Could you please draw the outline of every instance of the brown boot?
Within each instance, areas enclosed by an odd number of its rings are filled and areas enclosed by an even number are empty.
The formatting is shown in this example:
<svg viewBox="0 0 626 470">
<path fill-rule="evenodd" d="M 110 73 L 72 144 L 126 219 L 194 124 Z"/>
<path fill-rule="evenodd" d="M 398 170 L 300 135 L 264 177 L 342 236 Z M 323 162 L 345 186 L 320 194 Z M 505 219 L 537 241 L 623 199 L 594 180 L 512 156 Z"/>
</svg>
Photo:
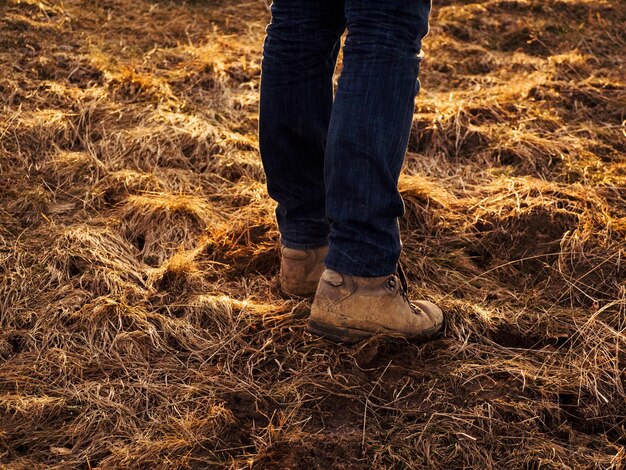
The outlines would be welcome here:
<svg viewBox="0 0 626 470">
<path fill-rule="evenodd" d="M 309 250 L 297 250 L 281 246 L 281 265 L 279 278 L 282 289 L 288 294 L 299 297 L 311 297 L 315 294 L 319 280 L 324 270 L 324 266 L 323 261 L 328 251 L 328 246 L 318 248 Z"/>
<path fill-rule="evenodd" d="M 431 338 L 442 329 L 444 317 L 440 308 L 428 301 L 418 301 L 411 305 L 406 296 L 406 280 L 401 270 L 398 274 L 373 278 L 358 277 L 338 273 L 327 268 L 322 275 L 312 306 L 308 327 L 309 332 L 319 335 L 336 342 L 353 343 L 377 334 L 382 334 L 424 341 Z"/>
</svg>

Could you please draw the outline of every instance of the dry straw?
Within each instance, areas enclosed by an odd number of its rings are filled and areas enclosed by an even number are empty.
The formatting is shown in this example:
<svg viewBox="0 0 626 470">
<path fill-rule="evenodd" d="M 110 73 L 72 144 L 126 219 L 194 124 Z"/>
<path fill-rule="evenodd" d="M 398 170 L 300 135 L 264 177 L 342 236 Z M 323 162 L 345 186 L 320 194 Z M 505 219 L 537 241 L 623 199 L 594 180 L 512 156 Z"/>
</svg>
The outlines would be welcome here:
<svg viewBox="0 0 626 470">
<path fill-rule="evenodd" d="M 436 1 L 413 130 L 400 188 L 408 210 L 401 223 L 412 294 L 439 302 L 449 316 L 444 338 L 425 345 L 399 344 L 376 338 L 351 348 L 329 344 L 304 332 L 310 303 L 283 297 L 277 286 L 278 238 L 256 146 L 260 51 L 268 13 L 265 1 L 195 2 L 0 0 L 0 467 L 12 469 L 51 468 L 625 468 L 625 454 L 626 182 L 625 131 L 626 89 L 624 63 L 626 10 L 619 1 L 555 0 L 482 0 L 475 2 Z"/>
</svg>

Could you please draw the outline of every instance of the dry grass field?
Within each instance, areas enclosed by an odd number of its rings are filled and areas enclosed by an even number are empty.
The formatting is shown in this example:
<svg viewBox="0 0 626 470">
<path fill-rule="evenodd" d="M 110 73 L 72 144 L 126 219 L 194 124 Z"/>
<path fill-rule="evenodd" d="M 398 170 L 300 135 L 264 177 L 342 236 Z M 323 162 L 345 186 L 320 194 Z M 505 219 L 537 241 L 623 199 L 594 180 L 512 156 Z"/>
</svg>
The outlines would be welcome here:
<svg viewBox="0 0 626 470">
<path fill-rule="evenodd" d="M 311 303 L 283 296 L 277 285 L 278 249 L 272 202 L 266 195 L 256 136 L 261 47 L 270 12 L 264 0 L 199 0 L 184 2 L 148 0 L 0 0 L 0 467 L 5 469 L 354 468 L 513 469 L 626 468 L 626 443 L 626 9 L 623 0 L 436 0 L 409 149 L 400 185 L 408 213 L 401 222 L 411 294 L 440 303 L 449 317 L 444 337 L 423 346 L 375 338 L 348 348 L 311 337 L 304 328 Z"/>
</svg>

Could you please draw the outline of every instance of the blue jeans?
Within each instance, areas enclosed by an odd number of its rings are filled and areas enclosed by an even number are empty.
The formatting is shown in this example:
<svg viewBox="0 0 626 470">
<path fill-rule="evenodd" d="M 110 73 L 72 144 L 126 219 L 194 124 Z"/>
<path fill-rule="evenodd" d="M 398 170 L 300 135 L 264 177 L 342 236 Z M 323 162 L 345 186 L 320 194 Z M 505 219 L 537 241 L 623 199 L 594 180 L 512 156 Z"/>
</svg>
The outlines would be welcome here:
<svg viewBox="0 0 626 470">
<path fill-rule="evenodd" d="M 421 43 L 428 30 L 430 0 L 274 0 L 263 53 L 259 125 L 260 152 L 266 175 L 269 195 L 277 202 L 276 214 L 282 245 L 297 249 L 307 249 L 330 245 L 324 265 L 340 273 L 369 277 L 384 276 L 395 272 L 401 249 L 398 220 L 404 213 L 404 206 L 397 185 L 409 137 L 416 93 L 419 89 L 418 75 L 421 58 Z M 341 35 L 346 27 L 348 32 L 344 48 L 343 67 L 334 99 L 332 78 L 340 46 Z"/>
</svg>

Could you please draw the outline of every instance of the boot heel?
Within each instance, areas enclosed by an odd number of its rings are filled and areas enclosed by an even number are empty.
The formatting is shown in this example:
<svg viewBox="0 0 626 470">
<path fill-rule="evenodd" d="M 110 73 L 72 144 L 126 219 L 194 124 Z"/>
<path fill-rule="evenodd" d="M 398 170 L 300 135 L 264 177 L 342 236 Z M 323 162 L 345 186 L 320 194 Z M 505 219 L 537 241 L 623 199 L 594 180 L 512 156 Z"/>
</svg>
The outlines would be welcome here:
<svg viewBox="0 0 626 470">
<path fill-rule="evenodd" d="M 313 320 L 309 320 L 307 330 L 311 333 L 335 342 L 340 343 L 352 344 L 371 337 L 373 334 L 367 331 L 351 328 L 347 328 L 339 327 L 320 322 Z"/>
</svg>

